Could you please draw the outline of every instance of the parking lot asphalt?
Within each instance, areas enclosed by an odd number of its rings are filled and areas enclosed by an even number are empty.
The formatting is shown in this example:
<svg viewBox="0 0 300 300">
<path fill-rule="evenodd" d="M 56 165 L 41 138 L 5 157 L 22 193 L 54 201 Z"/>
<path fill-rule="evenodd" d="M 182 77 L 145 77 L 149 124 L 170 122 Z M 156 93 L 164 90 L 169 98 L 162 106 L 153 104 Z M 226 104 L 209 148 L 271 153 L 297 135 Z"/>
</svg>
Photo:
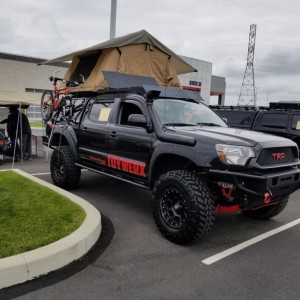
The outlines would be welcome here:
<svg viewBox="0 0 300 300">
<path fill-rule="evenodd" d="M 218 213 L 214 227 L 209 236 L 189 246 L 179 246 L 168 241 L 161 236 L 152 219 L 151 192 L 104 176 L 84 171 L 79 186 L 73 193 L 88 201 L 100 211 L 103 217 L 103 231 L 95 248 L 84 258 L 63 269 L 30 282 L 6 289 L 0 290 L 0 299 L 144 299 L 300 299 L 300 269 L 299 250 L 300 246 L 299 225 L 296 225 L 246 247 L 209 265 L 202 262 L 206 259 L 259 236 L 286 225 L 300 218 L 300 190 L 292 194 L 288 206 L 279 216 L 267 221 L 260 221 L 247 218 L 238 212 L 234 213 Z M 13 165 L 50 183 L 49 164 L 41 154 L 30 161 L 18 162 Z M 5 161 L 0 169 L 11 168 L 11 162 Z"/>
</svg>

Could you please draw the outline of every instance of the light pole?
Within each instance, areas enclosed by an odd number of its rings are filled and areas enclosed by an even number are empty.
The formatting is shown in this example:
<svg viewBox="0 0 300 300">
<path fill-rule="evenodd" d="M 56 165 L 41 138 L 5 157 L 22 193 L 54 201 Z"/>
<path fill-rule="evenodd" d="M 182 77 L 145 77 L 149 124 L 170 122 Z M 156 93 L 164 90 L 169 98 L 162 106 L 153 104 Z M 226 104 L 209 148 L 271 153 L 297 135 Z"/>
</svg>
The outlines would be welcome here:
<svg viewBox="0 0 300 300">
<path fill-rule="evenodd" d="M 110 39 L 111 39 L 115 38 L 116 28 L 116 14 L 117 4 L 117 0 L 111 0 L 111 12 L 110 29 Z"/>
</svg>

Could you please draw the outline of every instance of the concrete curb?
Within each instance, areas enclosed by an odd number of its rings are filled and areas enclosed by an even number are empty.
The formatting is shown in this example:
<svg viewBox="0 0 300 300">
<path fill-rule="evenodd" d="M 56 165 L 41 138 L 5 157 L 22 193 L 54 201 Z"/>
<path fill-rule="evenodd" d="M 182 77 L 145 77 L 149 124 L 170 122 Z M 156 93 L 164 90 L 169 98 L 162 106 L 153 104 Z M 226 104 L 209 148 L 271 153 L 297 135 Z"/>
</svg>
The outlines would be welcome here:
<svg viewBox="0 0 300 300">
<path fill-rule="evenodd" d="M 59 269 L 80 258 L 88 252 L 96 242 L 100 235 L 102 229 L 100 212 L 88 202 L 77 196 L 20 170 L 14 169 L 15 172 L 36 182 L 68 198 L 83 208 L 86 213 L 86 217 L 83 223 L 75 232 L 64 238 L 55 242 L 40 248 L 10 257 L 0 259 L 0 289 L 28 281 L 40 276 L 44 275 L 52 271 Z"/>
</svg>

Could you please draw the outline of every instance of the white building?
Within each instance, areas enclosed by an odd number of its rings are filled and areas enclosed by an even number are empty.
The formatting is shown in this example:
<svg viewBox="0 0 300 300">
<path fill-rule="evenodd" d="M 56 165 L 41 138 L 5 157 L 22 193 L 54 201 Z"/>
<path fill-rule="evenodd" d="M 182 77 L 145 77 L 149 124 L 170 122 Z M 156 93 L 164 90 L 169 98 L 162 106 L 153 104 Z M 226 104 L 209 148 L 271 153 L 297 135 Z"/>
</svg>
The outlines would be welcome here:
<svg viewBox="0 0 300 300">
<path fill-rule="evenodd" d="M 179 78 L 183 87 L 183 88 L 198 91 L 204 100 L 205 104 L 210 104 L 211 100 L 211 96 L 218 96 L 218 104 L 224 105 L 225 97 L 226 83 L 224 77 L 212 76 L 212 63 L 208 62 L 198 59 L 182 56 L 180 57 L 194 67 L 199 72 L 190 73 L 179 75 Z"/>
</svg>

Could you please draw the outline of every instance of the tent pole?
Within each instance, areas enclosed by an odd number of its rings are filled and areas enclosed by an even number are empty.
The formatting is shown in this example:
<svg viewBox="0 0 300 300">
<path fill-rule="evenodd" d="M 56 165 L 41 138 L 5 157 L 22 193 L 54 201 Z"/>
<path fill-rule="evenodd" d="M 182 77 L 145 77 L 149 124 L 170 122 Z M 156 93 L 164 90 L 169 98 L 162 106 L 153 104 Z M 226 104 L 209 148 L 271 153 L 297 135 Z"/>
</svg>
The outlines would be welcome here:
<svg viewBox="0 0 300 300">
<path fill-rule="evenodd" d="M 19 110 L 18 114 L 17 125 L 15 135 L 14 144 L 13 159 L 12 165 L 12 169 L 14 169 L 14 165 L 16 153 L 17 144 L 18 140 L 18 136 L 20 120 L 20 110 Z M 20 106 L 18 107 L 20 108 Z"/>
<path fill-rule="evenodd" d="M 23 135 L 22 120 L 21 104 L 21 103 L 20 101 L 19 108 L 19 112 L 20 128 L 20 146 L 21 160 L 22 165 L 23 163 L 23 154 L 24 156 L 23 151 Z"/>
</svg>

